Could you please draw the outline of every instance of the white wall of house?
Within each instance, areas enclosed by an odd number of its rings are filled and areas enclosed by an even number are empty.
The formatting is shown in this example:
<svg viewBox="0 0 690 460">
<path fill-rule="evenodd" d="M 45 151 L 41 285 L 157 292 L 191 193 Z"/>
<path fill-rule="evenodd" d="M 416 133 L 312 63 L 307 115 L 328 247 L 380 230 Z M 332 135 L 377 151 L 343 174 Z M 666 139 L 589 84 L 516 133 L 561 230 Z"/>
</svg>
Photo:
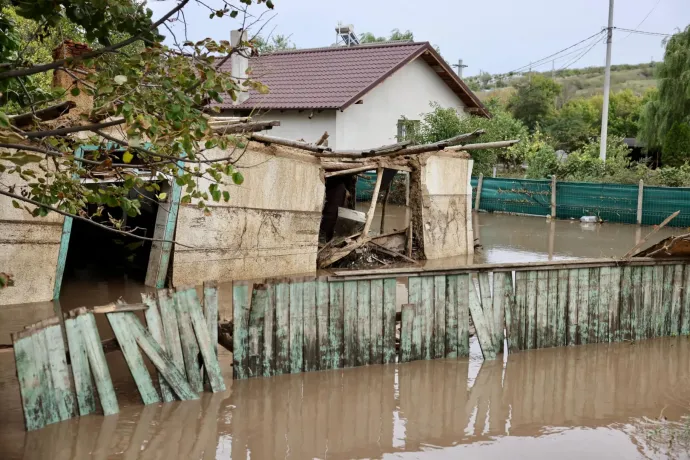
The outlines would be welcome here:
<svg viewBox="0 0 690 460">
<path fill-rule="evenodd" d="M 333 147 L 336 142 L 336 110 L 313 111 L 313 115 L 311 119 L 309 117 L 313 110 L 305 110 L 301 111 L 295 110 L 272 110 L 253 118 L 257 120 L 277 120 L 281 122 L 280 126 L 274 127 L 265 134 L 293 140 L 303 139 L 307 142 L 316 142 L 325 132 L 329 132 L 328 146 Z"/>
<path fill-rule="evenodd" d="M 354 104 L 343 111 L 337 113 L 336 122 L 337 149 L 360 149 L 379 146 L 397 142 L 397 122 L 403 116 L 411 120 L 421 120 L 421 114 L 431 112 L 430 102 L 437 102 L 443 107 L 454 107 L 463 115 L 465 106 L 460 99 L 424 60 L 418 58 L 400 69 L 362 97 L 363 104 Z"/>
</svg>

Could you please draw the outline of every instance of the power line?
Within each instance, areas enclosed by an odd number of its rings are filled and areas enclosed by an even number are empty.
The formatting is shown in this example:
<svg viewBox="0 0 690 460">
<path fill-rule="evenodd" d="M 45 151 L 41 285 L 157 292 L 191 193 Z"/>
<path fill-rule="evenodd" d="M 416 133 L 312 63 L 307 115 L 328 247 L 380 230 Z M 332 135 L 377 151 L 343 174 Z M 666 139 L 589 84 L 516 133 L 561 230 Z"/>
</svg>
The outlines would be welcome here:
<svg viewBox="0 0 690 460">
<path fill-rule="evenodd" d="M 587 49 L 578 56 L 559 69 L 557 71 L 561 71 L 569 67 L 580 60 L 581 59 L 593 49 L 596 45 L 600 44 L 599 42 L 595 42 Z"/>
<path fill-rule="evenodd" d="M 573 48 L 592 39 L 592 38 L 600 36 L 606 30 L 604 29 L 570 46 L 550 55 L 536 61 L 534 61 L 528 64 L 511 71 L 507 74 L 520 72 L 530 67 L 543 64 L 545 62 L 549 62 L 553 57 Z"/>
<path fill-rule="evenodd" d="M 661 0 L 657 0 L 657 2 L 642 20 L 641 22 L 636 25 L 634 29 L 638 29 L 648 18 L 652 13 L 658 6 L 660 4 Z"/>
<path fill-rule="evenodd" d="M 613 27 L 613 29 L 619 30 L 621 31 L 639 34 L 645 35 L 658 36 L 662 36 L 667 37 L 673 35 L 671 34 L 661 33 L 655 32 L 643 31 L 635 29 L 630 29 L 617 27 Z"/>
</svg>

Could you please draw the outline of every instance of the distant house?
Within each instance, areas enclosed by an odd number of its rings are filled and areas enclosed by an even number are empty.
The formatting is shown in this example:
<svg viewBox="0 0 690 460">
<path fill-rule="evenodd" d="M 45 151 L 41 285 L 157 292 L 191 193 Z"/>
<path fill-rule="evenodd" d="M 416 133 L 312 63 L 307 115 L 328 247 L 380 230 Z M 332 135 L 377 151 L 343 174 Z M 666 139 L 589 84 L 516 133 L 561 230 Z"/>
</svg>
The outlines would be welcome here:
<svg viewBox="0 0 690 460">
<path fill-rule="evenodd" d="M 375 44 L 283 51 L 247 59 L 234 55 L 223 69 L 242 79 L 242 71 L 249 67 L 253 78 L 268 86 L 271 91 L 265 95 L 252 90 L 234 104 L 229 98 L 221 107 L 227 116 L 245 116 L 251 114 L 256 118 L 279 120 L 281 124 L 269 134 L 290 139 L 314 142 L 326 131 L 329 135 L 328 144 L 333 149 L 361 149 L 394 143 L 408 135 L 407 130 L 414 127 L 421 114 L 431 111 L 430 102 L 435 102 L 444 107 L 453 107 L 460 113 L 470 113 L 489 117 L 488 110 L 428 42 L 387 42 Z"/>
</svg>

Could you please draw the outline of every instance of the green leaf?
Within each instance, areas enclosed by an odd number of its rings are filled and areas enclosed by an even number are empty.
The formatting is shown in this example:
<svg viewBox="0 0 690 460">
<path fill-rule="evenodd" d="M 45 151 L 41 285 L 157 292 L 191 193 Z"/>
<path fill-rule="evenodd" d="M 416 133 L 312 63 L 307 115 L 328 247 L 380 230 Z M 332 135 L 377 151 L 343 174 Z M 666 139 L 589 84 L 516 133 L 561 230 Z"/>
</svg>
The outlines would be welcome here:
<svg viewBox="0 0 690 460">
<path fill-rule="evenodd" d="M 114 82 L 118 85 L 122 85 L 127 82 L 127 77 L 123 75 L 118 75 L 114 77 Z"/>
<path fill-rule="evenodd" d="M 128 151 L 126 151 L 123 155 L 122 160 L 123 158 L 123 162 L 127 164 L 131 163 L 131 162 L 134 157 L 134 155 Z"/>
<path fill-rule="evenodd" d="M 9 118 L 4 112 L 0 112 L 0 126 L 5 127 L 10 127 L 11 123 Z"/>
<path fill-rule="evenodd" d="M 241 186 L 244 181 L 243 175 L 238 171 L 237 171 L 232 174 L 232 179 L 234 183 Z"/>
<path fill-rule="evenodd" d="M 70 90 L 72 96 L 79 96 L 80 92 L 80 89 L 77 87 L 75 87 Z"/>
<path fill-rule="evenodd" d="M 181 203 L 183 204 L 187 204 L 191 203 L 192 199 L 190 195 L 184 195 L 181 199 Z"/>
<path fill-rule="evenodd" d="M 238 11 L 236 10 L 234 10 L 230 12 L 230 17 L 232 18 L 236 18 L 238 15 Z"/>
<path fill-rule="evenodd" d="M 99 90 L 100 94 L 109 94 L 113 92 L 114 91 L 114 87 L 109 85 L 108 85 L 101 87 Z"/>
<path fill-rule="evenodd" d="M 230 193 L 227 191 L 223 191 L 223 198 L 225 202 L 228 202 L 230 198 Z"/>
<path fill-rule="evenodd" d="M 21 209 L 21 205 L 15 200 L 12 200 L 13 207 L 17 209 Z"/>
<path fill-rule="evenodd" d="M 160 193 L 158 196 L 159 201 L 163 201 L 166 200 L 167 197 L 167 193 Z"/>
</svg>

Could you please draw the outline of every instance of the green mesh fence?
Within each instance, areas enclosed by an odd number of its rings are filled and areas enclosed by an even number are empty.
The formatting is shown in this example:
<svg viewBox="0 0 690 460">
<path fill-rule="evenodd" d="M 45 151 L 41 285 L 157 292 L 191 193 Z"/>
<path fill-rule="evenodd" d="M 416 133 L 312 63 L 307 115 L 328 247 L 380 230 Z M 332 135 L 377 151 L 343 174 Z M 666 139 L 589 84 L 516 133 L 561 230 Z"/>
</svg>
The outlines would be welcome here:
<svg viewBox="0 0 690 460">
<path fill-rule="evenodd" d="M 606 221 L 632 224 L 636 223 L 638 190 L 637 185 L 566 182 L 557 182 L 556 193 L 556 218 L 567 219 L 571 218 L 578 219 L 583 216 L 597 216 Z M 485 211 L 546 216 L 550 214 L 551 180 L 529 180 L 498 178 L 483 178 L 480 209 Z M 690 188 L 649 187 L 644 186 L 642 224 L 647 225 L 657 225 L 674 212 L 680 210 L 680 214 L 668 225 L 678 227 L 690 227 Z M 473 196 L 473 205 L 476 198 L 477 178 L 471 180 Z"/>
</svg>

